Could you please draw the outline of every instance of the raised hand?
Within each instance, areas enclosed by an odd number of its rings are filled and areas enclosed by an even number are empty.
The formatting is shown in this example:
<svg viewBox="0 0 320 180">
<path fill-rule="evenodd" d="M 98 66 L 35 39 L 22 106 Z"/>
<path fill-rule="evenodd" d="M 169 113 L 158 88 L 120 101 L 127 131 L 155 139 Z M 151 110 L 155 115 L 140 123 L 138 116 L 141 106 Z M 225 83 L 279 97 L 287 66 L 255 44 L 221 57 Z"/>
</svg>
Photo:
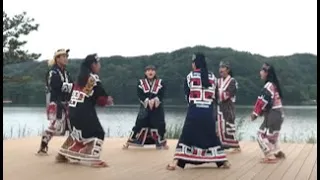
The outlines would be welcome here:
<svg viewBox="0 0 320 180">
<path fill-rule="evenodd" d="M 108 96 L 107 101 L 107 105 L 113 105 L 114 103 L 113 102 L 113 98 L 110 96 Z"/>
<path fill-rule="evenodd" d="M 251 116 L 251 121 L 252 121 L 256 120 L 257 116 L 256 115 L 252 113 Z"/>
</svg>

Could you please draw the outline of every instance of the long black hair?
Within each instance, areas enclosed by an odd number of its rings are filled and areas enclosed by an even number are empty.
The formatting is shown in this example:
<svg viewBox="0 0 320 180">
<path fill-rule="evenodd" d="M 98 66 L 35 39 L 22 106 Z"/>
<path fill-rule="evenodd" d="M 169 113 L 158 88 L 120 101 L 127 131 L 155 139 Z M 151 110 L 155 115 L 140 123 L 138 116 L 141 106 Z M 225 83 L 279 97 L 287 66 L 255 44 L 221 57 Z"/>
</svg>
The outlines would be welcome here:
<svg viewBox="0 0 320 180">
<path fill-rule="evenodd" d="M 80 71 L 77 80 L 77 84 L 81 87 L 85 87 L 87 83 L 89 77 L 92 72 L 91 65 L 94 63 L 98 63 L 99 61 L 99 57 L 98 59 L 97 54 L 90 54 L 92 55 L 88 55 L 81 64 L 80 67 Z"/>
<path fill-rule="evenodd" d="M 230 77 L 233 77 L 233 73 L 231 69 L 229 69 L 229 73 Z"/>
<path fill-rule="evenodd" d="M 194 62 L 197 69 L 200 69 L 201 75 L 201 82 L 203 87 L 208 88 L 210 85 L 208 75 L 208 71 L 206 62 L 205 57 L 206 56 L 202 53 L 197 53 L 193 55 L 193 62 Z"/>
<path fill-rule="evenodd" d="M 282 98 L 283 96 L 280 86 L 276 73 L 274 68 L 271 64 L 265 63 L 264 63 L 262 67 L 262 69 L 268 73 L 267 76 L 265 83 L 269 82 L 273 83 L 276 87 L 280 97 Z"/>
</svg>

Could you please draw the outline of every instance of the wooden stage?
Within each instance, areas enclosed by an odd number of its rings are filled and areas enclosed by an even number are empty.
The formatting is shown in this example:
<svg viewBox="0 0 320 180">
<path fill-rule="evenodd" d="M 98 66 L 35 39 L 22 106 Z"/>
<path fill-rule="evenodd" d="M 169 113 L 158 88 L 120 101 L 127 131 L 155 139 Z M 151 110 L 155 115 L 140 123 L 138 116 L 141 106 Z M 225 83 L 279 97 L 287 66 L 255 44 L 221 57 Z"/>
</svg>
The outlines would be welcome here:
<svg viewBox="0 0 320 180">
<path fill-rule="evenodd" d="M 40 142 L 40 137 L 32 137 L 21 139 L 3 141 L 4 148 L 3 161 L 4 174 L 3 179 L 8 180 L 241 180 L 317 180 L 317 144 L 282 144 L 282 150 L 288 155 L 286 159 L 276 164 L 261 164 L 259 161 L 262 155 L 256 142 L 241 142 L 242 152 L 237 154 L 227 154 L 232 165 L 230 169 L 217 169 L 214 164 L 210 164 L 199 166 L 189 166 L 184 170 L 168 171 L 164 168 L 172 159 L 177 140 L 169 140 L 170 150 L 157 150 L 151 147 L 142 149 L 132 148 L 128 150 L 122 150 L 122 145 L 126 139 L 114 138 L 105 140 L 102 158 L 107 161 L 110 166 L 109 168 L 95 168 L 78 165 L 68 164 L 59 164 L 54 162 L 56 152 L 65 138 L 58 137 L 54 137 L 49 146 L 49 156 L 35 156 L 35 153 L 38 149 Z"/>
</svg>

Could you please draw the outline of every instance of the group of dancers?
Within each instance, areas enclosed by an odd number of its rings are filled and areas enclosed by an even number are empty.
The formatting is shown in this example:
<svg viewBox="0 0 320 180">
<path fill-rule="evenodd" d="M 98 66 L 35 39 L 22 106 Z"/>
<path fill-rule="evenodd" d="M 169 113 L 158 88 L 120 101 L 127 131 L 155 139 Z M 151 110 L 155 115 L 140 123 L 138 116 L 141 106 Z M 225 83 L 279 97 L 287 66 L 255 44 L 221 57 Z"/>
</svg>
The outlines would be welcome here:
<svg viewBox="0 0 320 180">
<path fill-rule="evenodd" d="M 56 162 L 68 162 L 73 160 L 79 162 L 86 162 L 95 167 L 108 167 L 107 163 L 100 158 L 105 135 L 103 128 L 100 123 L 94 106 L 107 106 L 113 104 L 113 99 L 104 89 L 98 76 L 101 66 L 97 54 L 88 55 L 81 63 L 80 72 L 75 82 L 66 69 L 70 49 L 60 49 L 55 52 L 53 60 L 48 61 L 49 70 L 46 76 L 47 98 L 47 115 L 51 125 L 43 132 L 40 148 L 37 154 L 43 155 L 48 153 L 48 143 L 54 135 L 64 135 L 67 130 L 70 134 L 60 148 L 56 157 Z M 167 165 L 167 170 L 175 170 L 177 166 L 183 168 L 188 164 L 216 163 L 217 167 L 227 168 L 231 166 L 224 150 L 230 149 L 234 152 L 242 152 L 236 137 L 235 114 L 235 105 L 238 82 L 233 77 L 230 64 L 226 62 L 220 62 L 219 71 L 220 77 L 216 78 L 214 74 L 208 71 L 205 55 L 201 53 L 195 53 L 192 58 L 192 70 L 187 76 L 184 83 L 184 91 L 188 107 L 187 113 L 181 134 L 175 150 L 173 161 Z M 158 78 L 155 67 L 150 65 L 145 68 L 144 78 L 138 80 L 137 89 L 137 95 L 140 102 L 140 109 L 134 126 L 127 141 L 122 148 L 127 149 L 131 146 L 155 145 L 157 149 L 168 149 L 167 140 L 165 139 L 166 127 L 163 103 L 166 87 L 162 79 Z M 255 120 L 259 116 L 264 116 L 264 120 L 257 134 L 258 143 L 264 155 L 261 161 L 263 163 L 275 163 L 280 159 L 285 158 L 285 154 L 279 148 L 279 132 L 283 123 L 282 94 L 275 71 L 272 65 L 264 63 L 260 71 L 260 77 L 265 83 L 260 95 L 257 99 L 251 115 L 251 120 Z"/>
</svg>

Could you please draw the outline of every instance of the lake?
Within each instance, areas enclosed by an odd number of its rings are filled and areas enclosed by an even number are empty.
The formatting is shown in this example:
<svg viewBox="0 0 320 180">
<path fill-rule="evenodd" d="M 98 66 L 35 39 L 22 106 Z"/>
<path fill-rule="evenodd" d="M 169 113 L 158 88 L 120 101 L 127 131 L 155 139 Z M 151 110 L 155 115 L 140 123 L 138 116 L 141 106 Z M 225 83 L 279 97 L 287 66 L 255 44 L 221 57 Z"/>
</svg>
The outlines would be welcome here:
<svg viewBox="0 0 320 180">
<path fill-rule="evenodd" d="M 38 136 L 49 123 L 46 119 L 45 108 L 33 107 L 3 107 L 3 126 L 4 130 L 3 134 L 4 138 L 13 138 L 27 136 Z M 305 142 L 309 137 L 317 138 L 317 106 L 287 106 L 285 109 L 285 120 L 282 127 L 281 134 L 281 139 L 286 141 L 301 142 Z M 138 110 L 138 106 L 124 106 L 122 107 L 98 108 L 98 115 L 103 126 L 106 132 L 106 135 L 110 137 L 119 137 L 128 136 L 131 129 L 135 122 Z M 257 131 L 262 121 L 262 117 L 253 122 L 250 121 L 250 114 L 253 107 L 237 106 L 236 110 L 237 122 L 241 122 L 241 127 L 238 126 L 238 131 L 237 133 L 240 139 L 247 140 L 253 140 L 256 136 Z M 186 107 L 165 107 L 167 127 L 171 127 L 177 125 L 182 126 L 186 112 Z"/>
</svg>

